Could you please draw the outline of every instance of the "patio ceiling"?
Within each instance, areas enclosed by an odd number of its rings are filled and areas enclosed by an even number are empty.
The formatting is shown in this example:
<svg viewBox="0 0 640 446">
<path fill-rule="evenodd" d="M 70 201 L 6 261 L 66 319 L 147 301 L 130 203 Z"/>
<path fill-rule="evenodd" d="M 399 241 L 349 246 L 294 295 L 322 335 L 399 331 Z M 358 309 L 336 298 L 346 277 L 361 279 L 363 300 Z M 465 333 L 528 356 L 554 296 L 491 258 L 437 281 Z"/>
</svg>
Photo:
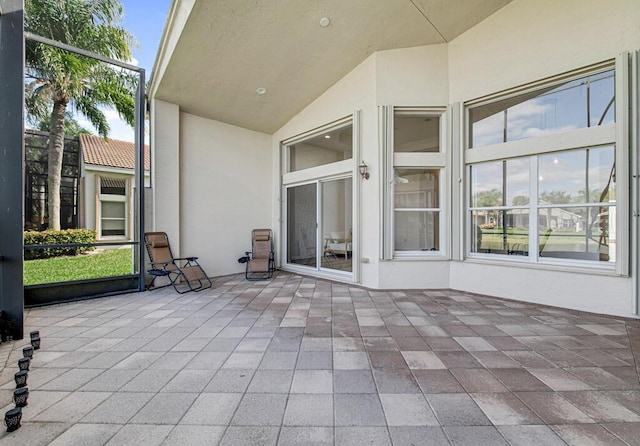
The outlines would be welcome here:
<svg viewBox="0 0 640 446">
<path fill-rule="evenodd" d="M 164 55 L 166 67 L 154 81 L 155 98 L 178 104 L 184 112 L 271 134 L 375 51 L 449 42 L 510 2 L 512 0 L 329 0 L 317 1 L 283 0 L 254 1 L 246 0 L 196 0 L 172 53 Z M 322 17 L 331 19 L 328 27 L 319 26 Z M 266 94 L 258 95 L 255 91 L 260 87 L 267 88 Z M 177 38 L 168 34 L 163 37 L 165 42 Z"/>
</svg>

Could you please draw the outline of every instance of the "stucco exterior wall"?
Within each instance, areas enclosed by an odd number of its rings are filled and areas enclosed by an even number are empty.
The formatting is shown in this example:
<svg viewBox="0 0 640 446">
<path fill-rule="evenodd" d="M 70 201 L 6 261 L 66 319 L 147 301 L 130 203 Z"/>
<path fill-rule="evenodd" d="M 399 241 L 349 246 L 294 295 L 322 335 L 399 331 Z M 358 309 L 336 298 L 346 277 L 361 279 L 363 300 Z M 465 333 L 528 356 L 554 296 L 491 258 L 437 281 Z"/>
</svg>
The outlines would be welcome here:
<svg viewBox="0 0 640 446">
<path fill-rule="evenodd" d="M 524 1 L 516 0 L 500 10 L 449 44 L 449 71 L 450 103 L 466 101 L 613 58 L 623 51 L 635 50 L 640 47 L 640 4 L 635 0 L 615 0 L 604 2 L 593 0 L 570 0 L 559 2 L 551 0 Z M 502 297 L 589 311 L 626 316 L 633 316 L 634 299 L 632 279 L 597 273 L 574 273 L 536 267 L 513 267 L 470 261 L 451 263 L 451 288 Z"/>
<path fill-rule="evenodd" d="M 251 231 L 256 228 L 271 228 L 271 210 L 274 205 L 270 187 L 273 181 L 271 171 L 270 136 L 185 113 L 180 113 L 180 164 L 179 211 L 181 231 L 181 255 L 198 256 L 201 264 L 211 277 L 244 271 L 244 265 L 238 264 L 237 259 L 251 249 Z"/>
<path fill-rule="evenodd" d="M 516 0 L 499 10 L 491 16 L 454 40 L 449 44 L 450 102 L 465 101 L 609 59 L 624 51 L 635 50 L 640 46 L 640 5 L 637 0 L 559 0 Z"/>
<path fill-rule="evenodd" d="M 152 103 L 151 109 L 152 131 L 151 139 L 152 143 L 151 160 L 154 211 L 152 227 L 154 231 L 161 231 L 166 232 L 169 238 L 174 255 L 181 255 L 180 242 L 179 194 L 180 166 L 179 150 L 180 122 L 179 106 L 156 99 Z"/>
</svg>

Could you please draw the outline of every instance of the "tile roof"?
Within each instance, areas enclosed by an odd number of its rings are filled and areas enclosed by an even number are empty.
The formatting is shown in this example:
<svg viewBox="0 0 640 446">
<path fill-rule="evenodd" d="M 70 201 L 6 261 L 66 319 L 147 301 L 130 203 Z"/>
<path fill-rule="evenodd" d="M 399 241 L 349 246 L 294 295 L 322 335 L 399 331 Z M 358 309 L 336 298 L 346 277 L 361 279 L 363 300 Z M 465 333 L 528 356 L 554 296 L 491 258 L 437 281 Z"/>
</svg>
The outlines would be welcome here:
<svg viewBox="0 0 640 446">
<path fill-rule="evenodd" d="M 84 134 L 80 134 L 79 138 L 85 164 L 132 169 L 135 169 L 135 148 L 134 143 L 112 139 L 105 139 L 99 136 Z M 145 145 L 145 170 L 150 170 L 150 150 L 148 145 Z"/>
</svg>

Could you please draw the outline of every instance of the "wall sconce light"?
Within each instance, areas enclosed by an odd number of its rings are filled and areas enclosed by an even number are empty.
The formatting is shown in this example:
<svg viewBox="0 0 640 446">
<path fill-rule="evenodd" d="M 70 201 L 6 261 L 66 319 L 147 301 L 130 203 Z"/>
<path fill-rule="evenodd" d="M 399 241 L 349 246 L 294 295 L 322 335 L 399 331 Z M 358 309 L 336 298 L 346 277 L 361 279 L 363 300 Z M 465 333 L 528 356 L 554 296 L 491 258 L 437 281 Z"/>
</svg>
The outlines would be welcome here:
<svg viewBox="0 0 640 446">
<path fill-rule="evenodd" d="M 369 179 L 370 177 L 370 175 L 368 171 L 368 167 L 364 160 L 363 160 L 359 166 L 359 172 L 364 179 Z"/>
</svg>

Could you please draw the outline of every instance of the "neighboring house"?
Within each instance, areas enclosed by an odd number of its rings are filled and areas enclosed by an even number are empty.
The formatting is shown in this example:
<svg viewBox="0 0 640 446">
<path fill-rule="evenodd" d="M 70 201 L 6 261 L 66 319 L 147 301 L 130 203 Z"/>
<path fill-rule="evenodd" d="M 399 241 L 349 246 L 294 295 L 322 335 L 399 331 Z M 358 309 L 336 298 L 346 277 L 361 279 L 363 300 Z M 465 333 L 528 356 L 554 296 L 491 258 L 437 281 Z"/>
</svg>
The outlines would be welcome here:
<svg viewBox="0 0 640 446">
<path fill-rule="evenodd" d="M 132 239 L 134 221 L 132 217 L 135 180 L 134 169 L 135 165 L 135 148 L 133 143 L 91 135 L 81 134 L 79 140 L 82 154 L 80 188 L 80 227 L 97 230 L 97 240 L 128 240 Z M 145 145 L 145 186 L 149 186 L 149 147 Z"/>
<path fill-rule="evenodd" d="M 277 265 L 284 270 L 379 289 L 449 288 L 530 302 L 623 316 L 637 316 L 639 298 L 638 219 L 638 50 L 640 46 L 640 10 L 637 0 L 493 0 L 471 1 L 393 0 L 308 1 L 174 0 L 154 68 L 150 90 L 153 169 L 152 218 L 145 219 L 151 228 L 168 232 L 175 254 L 197 255 L 209 274 L 220 275 L 242 271 L 236 260 L 249 248 L 251 228 L 271 227 L 274 231 Z M 482 231 L 490 215 L 502 214 L 504 222 L 518 226 L 518 231 Z M 327 255 L 326 240 L 333 241 L 350 238 L 345 255 Z M 503 249 L 482 249 L 489 242 Z M 554 195 L 554 205 L 540 199 Z"/>
</svg>

